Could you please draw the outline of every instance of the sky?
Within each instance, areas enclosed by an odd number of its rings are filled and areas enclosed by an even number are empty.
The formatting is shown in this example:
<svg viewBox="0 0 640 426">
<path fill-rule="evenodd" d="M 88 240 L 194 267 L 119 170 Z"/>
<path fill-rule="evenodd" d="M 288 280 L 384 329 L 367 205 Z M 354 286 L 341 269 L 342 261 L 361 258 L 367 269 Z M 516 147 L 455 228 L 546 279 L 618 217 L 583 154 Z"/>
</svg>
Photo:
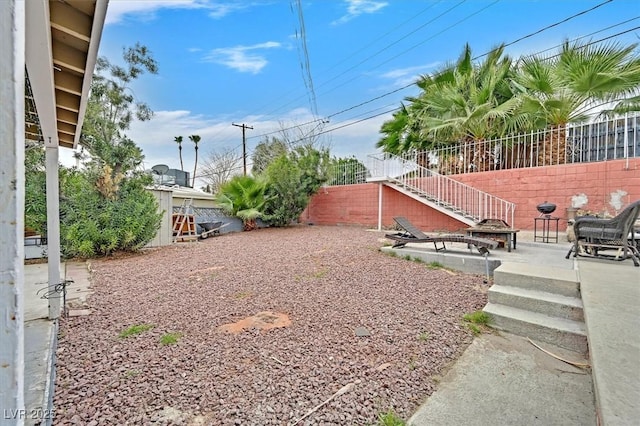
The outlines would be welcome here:
<svg viewBox="0 0 640 426">
<path fill-rule="evenodd" d="M 110 0 L 98 54 L 113 63 L 122 63 L 122 50 L 138 42 L 148 47 L 160 67 L 157 75 L 144 74 L 129 87 L 138 101 L 146 102 L 155 113 L 150 121 L 133 123 L 126 134 L 143 149 L 146 169 L 158 164 L 181 168 L 175 136 L 182 136 L 184 170 L 193 171 L 195 146 L 188 139 L 188 135 L 201 135 L 198 168 L 210 154 L 233 150 L 241 158 L 243 151 L 242 129 L 232 124 L 247 124 L 245 150 L 249 163 L 256 144 L 286 128 L 291 136 L 316 133 L 334 157 L 353 157 L 365 161 L 367 155 L 375 152 L 381 126 L 406 97 L 419 94 L 414 82 L 419 76 L 436 72 L 459 57 L 466 42 L 477 57 L 502 43 L 510 44 L 505 51 L 515 58 L 543 51 L 551 55 L 564 40 L 594 41 L 603 39 L 628 45 L 640 41 L 640 4 L 635 0 L 226 0 Z M 62 163 L 72 163 L 72 150 L 61 151 Z"/>
</svg>

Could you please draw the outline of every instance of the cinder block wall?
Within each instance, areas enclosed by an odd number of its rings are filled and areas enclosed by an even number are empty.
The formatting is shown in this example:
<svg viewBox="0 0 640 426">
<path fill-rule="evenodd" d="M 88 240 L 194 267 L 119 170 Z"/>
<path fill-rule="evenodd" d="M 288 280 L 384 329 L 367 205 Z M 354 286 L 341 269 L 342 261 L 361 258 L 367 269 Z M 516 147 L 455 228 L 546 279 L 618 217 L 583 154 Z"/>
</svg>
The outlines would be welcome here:
<svg viewBox="0 0 640 426">
<path fill-rule="evenodd" d="M 640 157 L 627 160 L 616 160 L 596 163 L 564 165 L 477 173 L 451 176 L 459 181 L 512 202 L 516 203 L 515 227 L 525 230 L 533 230 L 535 217 L 539 216 L 535 206 L 545 201 L 556 204 L 557 208 L 553 215 L 561 218 L 559 228 L 564 229 L 567 224 L 567 208 L 578 206 L 585 210 L 608 213 L 614 215 L 631 202 L 640 199 Z M 308 208 L 301 216 L 301 221 L 328 225 L 345 224 L 376 227 L 378 222 L 378 183 L 329 187 L 321 190 L 312 199 Z M 404 215 L 424 231 L 457 231 L 467 226 L 462 223 L 428 207 L 392 189 L 383 186 L 382 225 L 387 228 L 393 225 L 393 216 Z"/>
</svg>

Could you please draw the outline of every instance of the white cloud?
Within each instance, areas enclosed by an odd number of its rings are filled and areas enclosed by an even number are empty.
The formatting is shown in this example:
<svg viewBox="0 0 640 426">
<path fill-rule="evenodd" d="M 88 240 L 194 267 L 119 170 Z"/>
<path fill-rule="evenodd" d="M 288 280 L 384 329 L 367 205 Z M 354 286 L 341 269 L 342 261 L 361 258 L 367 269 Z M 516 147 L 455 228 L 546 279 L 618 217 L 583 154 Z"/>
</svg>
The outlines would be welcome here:
<svg viewBox="0 0 640 426">
<path fill-rule="evenodd" d="M 207 7 L 206 1 L 200 0 L 146 0 L 142 1 L 120 0 L 110 0 L 108 6 L 105 24 L 113 24 L 120 23 L 124 19 L 125 15 L 135 15 L 143 19 L 153 19 L 157 11 L 161 9 L 194 9 Z"/>
<path fill-rule="evenodd" d="M 250 46 L 239 46 L 213 49 L 209 54 L 204 57 L 204 61 L 217 63 L 242 72 L 249 72 L 255 74 L 259 73 L 268 63 L 267 58 L 254 51 L 260 51 L 268 49 L 279 48 L 283 46 L 277 42 L 266 42 Z"/>
<path fill-rule="evenodd" d="M 416 81 L 420 75 L 424 74 L 429 71 L 434 69 L 436 66 L 440 65 L 440 62 L 435 62 L 423 65 L 419 65 L 405 68 L 400 68 L 388 71 L 379 76 L 382 78 L 394 80 L 393 86 L 400 87 L 410 84 Z"/>
<path fill-rule="evenodd" d="M 333 25 L 343 24 L 355 18 L 360 15 L 365 14 L 369 14 L 374 13 L 388 5 L 388 3 L 383 1 L 363 0 L 346 0 L 345 2 L 347 5 L 347 13 L 338 19 L 332 22 Z"/>
<path fill-rule="evenodd" d="M 149 20 L 155 18 L 155 13 L 161 9 L 201 9 L 208 10 L 211 18 L 218 19 L 222 18 L 232 13 L 252 7 L 261 4 L 253 2 L 212 2 L 209 0 L 139 0 L 135 1 L 129 0 L 110 0 L 105 21 L 106 24 L 114 24 L 122 22 L 126 15 L 134 15 L 139 19 L 144 19 Z"/>
<path fill-rule="evenodd" d="M 126 134 L 142 149 L 145 156 L 144 167 L 148 169 L 157 164 L 165 164 L 172 168 L 180 169 L 179 151 L 174 136 L 183 136 L 182 149 L 183 164 L 186 171 L 192 172 L 195 159 L 195 148 L 187 136 L 195 134 L 200 135 L 198 169 L 201 170 L 202 163 L 212 151 L 220 151 L 226 149 L 234 149 L 240 157 L 242 153 L 242 130 L 231 123 L 244 123 L 254 128 L 247 131 L 247 142 L 246 146 L 249 167 L 251 163 L 251 154 L 256 145 L 263 140 L 265 134 L 273 132 L 272 136 L 277 136 L 280 129 L 308 123 L 317 119 L 306 108 L 297 108 L 277 119 L 260 116 L 227 116 L 207 117 L 184 110 L 170 111 L 156 111 L 152 119 L 145 122 L 134 121 Z M 323 136 L 323 143 L 331 145 L 331 155 L 339 157 L 355 156 L 364 161 L 366 155 L 376 151 L 375 144 L 380 137 L 379 130 L 382 123 L 390 118 L 389 114 L 344 127 L 340 126 L 356 122 L 357 118 L 343 121 L 332 120 L 324 129 L 341 128 L 327 133 Z M 74 166 L 73 150 L 63 148 L 60 152 L 60 161 L 67 166 Z M 314 124 L 310 124 L 303 128 L 313 128 Z"/>
</svg>

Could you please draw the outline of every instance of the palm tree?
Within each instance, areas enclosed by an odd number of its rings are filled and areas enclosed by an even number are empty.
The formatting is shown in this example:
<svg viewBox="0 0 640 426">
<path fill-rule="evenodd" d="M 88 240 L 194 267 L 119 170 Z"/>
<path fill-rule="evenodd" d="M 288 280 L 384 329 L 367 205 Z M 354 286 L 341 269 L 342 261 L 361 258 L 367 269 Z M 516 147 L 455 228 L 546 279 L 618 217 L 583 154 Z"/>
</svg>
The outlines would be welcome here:
<svg viewBox="0 0 640 426">
<path fill-rule="evenodd" d="M 182 145 L 183 137 L 181 136 L 176 136 L 178 137 L 174 137 L 174 141 L 178 144 L 179 150 L 179 154 L 180 160 L 181 170 L 184 171 L 182 156 Z"/>
<path fill-rule="evenodd" d="M 251 176 L 245 176 L 242 175 L 234 177 L 227 182 L 221 185 L 215 197 L 215 200 L 219 207 L 227 214 L 240 218 L 243 222 L 244 230 L 249 231 L 257 228 L 256 219 L 262 217 L 266 200 L 265 196 L 266 184 L 262 181 Z"/>
<path fill-rule="evenodd" d="M 492 154 L 487 148 L 486 140 L 504 134 L 512 124 L 512 117 L 519 104 L 519 100 L 514 96 L 509 84 L 509 80 L 512 74 L 512 60 L 507 56 L 503 56 L 504 46 L 500 46 L 492 50 L 480 64 L 473 64 L 471 49 L 467 43 L 457 63 L 446 68 L 433 76 L 422 77 L 418 84 L 424 91 L 413 102 L 411 111 L 422 140 L 449 144 L 461 142 L 465 160 L 466 172 L 472 168 L 478 171 L 490 170 L 493 165 Z"/>
<path fill-rule="evenodd" d="M 568 123 L 584 121 L 589 113 L 600 107 L 608 106 L 607 112 L 638 110 L 638 87 L 640 87 L 640 58 L 636 50 L 637 44 L 623 46 L 618 43 L 598 44 L 565 42 L 561 48 L 559 53 L 550 57 L 528 57 L 521 59 L 513 85 L 520 91 L 521 105 L 520 112 L 532 128 L 549 128 L 538 156 L 540 164 L 562 164 L 566 162 L 566 127 Z"/>
<path fill-rule="evenodd" d="M 198 145 L 201 139 L 202 138 L 198 135 L 193 135 L 189 136 L 189 138 L 195 145 L 195 157 L 194 170 L 192 180 L 192 187 L 195 187 L 196 172 L 197 168 L 198 158 Z"/>
</svg>

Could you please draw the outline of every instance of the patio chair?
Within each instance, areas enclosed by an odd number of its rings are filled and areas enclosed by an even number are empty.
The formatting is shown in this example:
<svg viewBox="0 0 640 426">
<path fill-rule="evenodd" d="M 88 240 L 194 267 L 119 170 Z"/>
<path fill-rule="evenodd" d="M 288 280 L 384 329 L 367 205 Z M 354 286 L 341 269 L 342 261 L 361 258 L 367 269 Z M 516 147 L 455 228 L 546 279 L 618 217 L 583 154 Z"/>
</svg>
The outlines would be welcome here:
<svg viewBox="0 0 640 426">
<path fill-rule="evenodd" d="M 574 256 L 585 256 L 611 259 L 620 261 L 631 258 L 636 267 L 640 266 L 640 258 L 634 225 L 640 213 L 640 200 L 632 203 L 614 218 L 607 219 L 588 217 L 578 217 L 574 223 L 575 242 L 566 256 L 568 260 L 573 251 Z M 616 250 L 613 254 L 607 251 Z"/>
<path fill-rule="evenodd" d="M 436 251 L 445 250 L 446 248 L 445 242 L 458 242 L 465 243 L 469 246 L 474 245 L 482 255 L 487 254 L 489 250 L 498 247 L 498 242 L 491 239 L 472 237 L 460 234 L 446 234 L 435 236 L 431 236 L 427 235 L 420 230 L 407 219 L 404 217 L 394 217 L 394 220 L 404 231 L 393 234 L 386 234 L 385 237 L 394 241 L 392 248 L 399 248 L 403 247 L 408 243 L 425 243 L 423 242 L 433 243 Z M 439 248 L 438 243 L 442 244 Z"/>
</svg>

